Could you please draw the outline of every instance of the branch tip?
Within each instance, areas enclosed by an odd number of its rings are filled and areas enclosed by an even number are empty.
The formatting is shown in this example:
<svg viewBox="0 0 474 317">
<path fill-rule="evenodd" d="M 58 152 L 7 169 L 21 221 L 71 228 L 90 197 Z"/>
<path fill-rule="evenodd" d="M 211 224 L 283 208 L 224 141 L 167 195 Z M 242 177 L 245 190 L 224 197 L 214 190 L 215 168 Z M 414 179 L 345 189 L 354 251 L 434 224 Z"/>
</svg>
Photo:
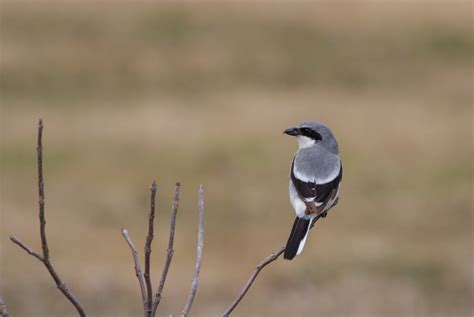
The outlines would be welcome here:
<svg viewBox="0 0 474 317">
<path fill-rule="evenodd" d="M 198 230 L 197 251 L 195 269 L 193 278 L 191 288 L 188 299 L 182 312 L 182 316 L 187 317 L 190 311 L 197 291 L 198 285 L 199 276 L 202 260 L 203 249 L 204 243 L 204 188 L 202 184 L 199 186 L 198 197 Z"/>
<path fill-rule="evenodd" d="M 151 247 L 154 236 L 154 224 L 155 212 L 156 198 L 157 184 L 155 180 L 152 183 L 150 190 L 151 191 L 150 204 L 149 221 L 148 228 L 148 232 L 145 243 L 144 250 L 144 277 L 146 288 L 146 300 L 144 304 L 146 308 L 145 311 L 145 316 L 151 317 L 153 308 L 153 291 L 151 281 L 151 257 L 152 249 Z"/>
<path fill-rule="evenodd" d="M 129 235 L 129 233 L 127 229 L 122 227 L 121 231 L 122 235 L 126 241 L 130 249 L 134 263 L 135 274 L 138 280 L 140 288 L 142 299 L 145 315 L 145 317 L 147 316 L 146 311 L 147 313 L 146 307 L 147 309 L 146 302 L 146 292 L 144 280 L 138 258 L 137 251 Z"/>
<path fill-rule="evenodd" d="M 174 238 L 176 222 L 177 214 L 179 206 L 180 196 L 180 182 L 176 182 L 175 191 L 173 198 L 172 211 L 170 225 L 170 229 L 166 261 L 159 281 L 159 285 L 157 289 L 153 303 L 152 316 L 155 316 L 157 309 L 162 297 L 162 294 L 166 280 L 169 269 L 171 264 L 174 251 L 173 247 L 174 243 Z"/>
</svg>

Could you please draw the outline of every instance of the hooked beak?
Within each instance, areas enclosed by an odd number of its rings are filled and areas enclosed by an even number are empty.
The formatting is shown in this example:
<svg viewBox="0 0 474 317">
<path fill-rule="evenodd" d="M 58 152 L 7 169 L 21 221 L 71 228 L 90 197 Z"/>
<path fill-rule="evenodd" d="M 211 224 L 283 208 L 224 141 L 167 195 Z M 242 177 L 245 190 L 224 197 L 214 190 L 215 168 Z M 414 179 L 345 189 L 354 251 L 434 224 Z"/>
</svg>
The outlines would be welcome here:
<svg viewBox="0 0 474 317">
<path fill-rule="evenodd" d="M 296 136 L 300 134 L 300 132 L 298 128 L 290 128 L 286 129 L 283 133 L 291 136 Z"/>
</svg>

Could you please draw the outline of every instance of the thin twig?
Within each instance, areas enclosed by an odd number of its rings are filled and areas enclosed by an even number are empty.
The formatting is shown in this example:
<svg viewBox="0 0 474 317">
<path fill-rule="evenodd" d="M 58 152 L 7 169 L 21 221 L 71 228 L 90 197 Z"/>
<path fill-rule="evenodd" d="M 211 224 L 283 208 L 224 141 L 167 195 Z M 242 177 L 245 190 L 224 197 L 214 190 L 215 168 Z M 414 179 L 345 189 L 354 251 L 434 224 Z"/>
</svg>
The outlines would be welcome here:
<svg viewBox="0 0 474 317">
<path fill-rule="evenodd" d="M 81 317 L 85 317 L 86 315 L 84 310 L 76 297 L 68 289 L 65 284 L 60 278 L 51 263 L 49 256 L 49 249 L 46 237 L 46 228 L 45 211 L 44 207 L 45 203 L 43 174 L 42 153 L 42 138 L 43 126 L 42 121 L 40 118 L 38 125 L 37 152 L 38 170 L 39 211 L 40 232 L 42 251 L 42 256 L 41 256 L 11 235 L 10 240 L 16 244 L 26 252 L 41 261 L 49 272 L 56 284 L 58 288 L 63 294 L 73 305 Z"/>
<path fill-rule="evenodd" d="M 2 296 L 0 296 L 0 313 L 2 317 L 9 317 L 9 314 L 7 308 L 5 304 Z"/>
<path fill-rule="evenodd" d="M 254 282 L 257 276 L 264 267 L 270 263 L 276 260 L 285 250 L 285 245 L 279 249 L 266 258 L 260 263 L 257 265 L 255 270 L 239 293 L 238 297 L 234 301 L 227 309 L 222 315 L 222 317 L 226 317 L 230 315 L 240 302 Z"/>
<path fill-rule="evenodd" d="M 145 317 L 147 316 L 146 303 L 146 292 L 145 285 L 138 258 L 137 251 L 130 237 L 127 229 L 126 228 L 122 228 L 121 232 L 126 241 L 130 248 L 132 255 L 134 263 L 136 276 L 138 280 L 142 297 L 143 307 L 144 305 L 144 311 Z"/>
<path fill-rule="evenodd" d="M 42 158 L 42 138 L 43 126 L 42 121 L 40 118 L 38 128 L 37 151 L 38 176 L 39 208 L 40 233 L 41 239 L 41 244 L 43 253 L 43 257 L 45 260 L 49 259 L 49 250 L 47 242 L 46 233 L 46 223 L 44 209 L 45 200 L 44 189 L 43 169 Z"/>
<path fill-rule="evenodd" d="M 24 250 L 29 254 L 35 257 L 40 261 L 43 262 L 44 260 L 41 255 L 40 255 L 30 248 L 20 241 L 15 237 L 14 236 L 10 236 L 10 240 Z"/>
<path fill-rule="evenodd" d="M 147 291 L 146 302 L 145 304 L 146 308 L 146 316 L 150 317 L 152 312 L 152 304 L 153 306 L 152 297 L 153 293 L 151 281 L 150 268 L 150 258 L 152 250 L 151 246 L 154 236 L 154 228 L 155 206 L 155 201 L 157 186 L 156 181 L 153 181 L 150 189 L 151 193 L 150 206 L 149 220 L 148 233 L 145 244 L 144 252 L 145 256 L 144 263 L 144 278 L 146 286 Z"/>
<path fill-rule="evenodd" d="M 174 252 L 173 247 L 174 241 L 174 237 L 176 221 L 180 198 L 180 183 L 176 182 L 175 192 L 174 195 L 172 209 L 169 238 L 167 252 L 167 256 L 165 264 L 159 281 L 159 285 L 157 290 L 153 304 L 152 316 L 154 317 L 156 313 L 157 309 L 162 297 L 162 293 L 166 280 L 167 276 Z"/>
<path fill-rule="evenodd" d="M 188 316 L 192 306 L 195 295 L 197 291 L 199 274 L 201 266 L 203 249 L 204 241 L 204 189 L 203 185 L 200 185 L 198 195 L 198 202 L 199 224 L 198 233 L 197 252 L 195 270 L 190 292 L 188 299 L 181 314 L 185 317 Z"/>
</svg>

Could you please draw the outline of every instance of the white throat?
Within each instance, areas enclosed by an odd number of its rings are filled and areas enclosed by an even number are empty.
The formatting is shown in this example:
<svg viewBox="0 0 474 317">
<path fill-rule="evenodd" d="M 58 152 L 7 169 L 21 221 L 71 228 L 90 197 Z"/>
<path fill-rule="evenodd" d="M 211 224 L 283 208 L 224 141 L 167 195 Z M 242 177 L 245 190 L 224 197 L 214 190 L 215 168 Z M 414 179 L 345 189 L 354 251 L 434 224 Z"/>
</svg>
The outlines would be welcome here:
<svg viewBox="0 0 474 317">
<path fill-rule="evenodd" d="M 302 149 L 310 147 L 315 144 L 315 140 L 312 139 L 308 137 L 300 135 L 299 137 L 298 135 L 299 149 Z"/>
</svg>

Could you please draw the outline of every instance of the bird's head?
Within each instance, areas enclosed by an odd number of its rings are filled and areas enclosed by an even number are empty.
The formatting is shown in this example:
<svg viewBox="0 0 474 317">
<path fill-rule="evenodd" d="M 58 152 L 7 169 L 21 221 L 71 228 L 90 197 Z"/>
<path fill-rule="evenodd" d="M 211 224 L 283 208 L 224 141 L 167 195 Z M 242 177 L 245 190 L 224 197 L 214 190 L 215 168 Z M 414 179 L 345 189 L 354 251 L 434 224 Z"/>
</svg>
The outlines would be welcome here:
<svg viewBox="0 0 474 317">
<path fill-rule="evenodd" d="M 300 149 L 307 148 L 311 147 L 317 144 L 325 148 L 329 151 L 335 154 L 339 154 L 338 145 L 335 138 L 330 129 L 323 124 L 318 122 L 303 122 L 296 127 L 285 129 L 284 134 L 297 137 L 298 139 Z"/>
</svg>

